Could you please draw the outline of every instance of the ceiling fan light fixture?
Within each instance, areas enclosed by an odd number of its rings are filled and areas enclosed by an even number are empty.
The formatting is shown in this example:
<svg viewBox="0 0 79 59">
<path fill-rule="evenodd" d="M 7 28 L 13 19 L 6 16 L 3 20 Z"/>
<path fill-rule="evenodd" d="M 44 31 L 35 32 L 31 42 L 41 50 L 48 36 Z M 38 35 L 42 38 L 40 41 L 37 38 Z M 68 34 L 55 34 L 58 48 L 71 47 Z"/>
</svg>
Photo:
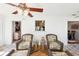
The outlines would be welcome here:
<svg viewBox="0 0 79 59">
<path fill-rule="evenodd" d="M 28 14 L 28 11 L 23 11 L 25 16 L 26 15 Z"/>
<path fill-rule="evenodd" d="M 22 10 L 19 8 L 17 8 L 18 12 L 21 13 L 22 13 Z"/>
<path fill-rule="evenodd" d="M 23 15 L 27 15 L 26 14 L 31 17 L 32 17 L 34 16 L 30 13 L 33 12 L 43 12 L 43 8 L 39 8 L 29 7 L 25 4 L 27 3 L 19 3 L 18 5 L 10 3 L 6 3 L 17 8 L 17 11 L 12 13 L 13 14 L 15 14 L 19 13 Z"/>
</svg>

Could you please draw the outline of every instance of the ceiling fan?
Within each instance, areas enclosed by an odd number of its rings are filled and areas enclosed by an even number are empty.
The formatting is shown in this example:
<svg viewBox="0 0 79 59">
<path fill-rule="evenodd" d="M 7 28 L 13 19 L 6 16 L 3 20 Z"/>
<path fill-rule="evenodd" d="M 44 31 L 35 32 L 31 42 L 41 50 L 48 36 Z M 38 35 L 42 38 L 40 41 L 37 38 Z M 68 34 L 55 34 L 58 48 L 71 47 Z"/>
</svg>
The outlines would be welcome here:
<svg viewBox="0 0 79 59">
<path fill-rule="evenodd" d="M 37 8 L 29 7 L 25 4 L 27 3 L 20 3 L 17 5 L 10 3 L 5 3 L 10 5 L 16 7 L 22 10 L 23 12 L 26 11 L 28 12 L 28 16 L 33 17 L 33 16 L 30 11 L 37 12 L 43 12 L 43 8 Z M 13 14 L 18 14 L 19 11 L 17 10 L 13 12 L 11 13 Z"/>
</svg>

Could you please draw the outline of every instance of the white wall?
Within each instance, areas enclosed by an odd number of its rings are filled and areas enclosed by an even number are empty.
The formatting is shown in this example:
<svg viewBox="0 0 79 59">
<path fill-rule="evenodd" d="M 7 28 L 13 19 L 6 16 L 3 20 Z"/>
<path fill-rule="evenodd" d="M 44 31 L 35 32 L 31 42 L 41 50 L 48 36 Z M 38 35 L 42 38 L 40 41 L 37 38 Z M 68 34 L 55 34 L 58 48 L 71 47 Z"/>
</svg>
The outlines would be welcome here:
<svg viewBox="0 0 79 59">
<path fill-rule="evenodd" d="M 20 15 L 12 15 L 11 12 L 13 12 L 16 8 L 9 5 L 3 4 L 0 5 L 0 13 L 4 14 L 5 16 L 2 17 L 5 18 L 2 25 L 2 21 L 1 23 L 2 20 L 0 20 L 0 27 L 1 28 L 2 28 L 2 26 L 3 26 L 3 30 L 3 34 L 4 35 L 0 36 L 0 38 L 2 38 L 0 42 L 3 41 L 4 41 L 5 44 L 11 44 L 12 42 L 12 21 L 15 20 L 20 20 L 22 24 L 22 28 L 21 26 L 22 30 L 22 35 L 26 33 L 30 33 L 34 34 L 34 40 L 40 40 L 42 36 L 44 36 L 49 33 L 52 33 L 57 35 L 59 40 L 63 42 L 65 44 L 67 44 L 67 39 L 68 41 L 67 36 L 67 28 L 68 30 L 67 25 L 67 21 L 78 21 L 79 19 L 79 18 L 73 18 L 72 16 L 72 12 L 73 14 L 79 9 L 78 5 L 79 7 L 79 4 L 63 4 L 59 3 L 58 5 L 58 3 L 46 4 L 47 3 L 39 4 L 41 3 L 38 4 L 38 3 L 33 5 L 32 3 L 33 7 L 35 5 L 35 7 L 39 7 L 37 6 L 44 8 L 44 12 L 42 13 L 34 13 L 36 12 L 32 13 L 34 16 L 35 17 L 31 18 L 30 17 L 26 15 L 27 16 L 23 17 L 19 14 Z M 45 20 L 45 31 L 35 31 L 35 20 Z M 0 34 L 1 32 L 2 34 L 2 29 L 1 30 L 0 28 Z M 0 16 L 0 19 L 2 18 Z"/>
<path fill-rule="evenodd" d="M 11 15 L 7 15 L 10 17 L 6 17 L 5 21 L 4 22 L 4 27 L 3 25 L 4 29 L 4 40 L 5 44 L 11 44 L 12 42 L 12 32 L 13 34 L 12 29 L 12 21 L 16 21 L 19 20 L 17 21 L 22 20 L 19 18 L 22 18 L 16 15 L 16 16 L 9 14 Z"/>
<path fill-rule="evenodd" d="M 58 5 L 60 4 L 55 5 L 51 4 L 43 4 L 41 5 L 40 3 L 40 6 L 44 8 L 44 12 L 42 13 L 32 13 L 34 16 L 35 17 L 31 18 L 30 17 L 26 15 L 24 18 L 23 20 L 23 18 L 20 14 L 18 15 L 12 15 L 11 12 L 14 11 L 15 8 L 14 8 L 11 6 L 2 5 L 1 7 L 1 11 L 3 11 L 3 12 L 6 17 L 7 18 L 3 17 L 5 18 L 3 28 L 4 30 L 3 31 L 4 43 L 7 44 L 11 44 L 12 42 L 12 21 L 16 20 L 20 20 L 22 24 L 22 28 L 21 26 L 22 30 L 22 34 L 29 33 L 35 34 L 34 35 L 34 40 L 40 40 L 42 36 L 44 36 L 49 33 L 52 33 L 57 35 L 58 36 L 58 40 L 62 41 L 64 44 L 67 44 L 67 22 L 69 19 L 73 20 L 70 18 L 67 19 L 64 15 L 63 17 L 63 14 L 66 15 L 64 13 L 66 10 L 65 11 L 63 10 L 62 12 L 61 8 L 63 5 L 62 4 Z M 35 20 L 45 20 L 45 31 L 35 31 Z M 69 8 L 67 11 L 70 12 L 68 10 L 70 10 Z M 3 10 L 5 10 L 6 8 L 6 11 Z M 67 5 L 66 7 L 68 7 Z M 61 13 L 62 15 L 60 15 Z M 3 9 L 2 8 L 3 6 Z M 7 11 L 9 12 L 6 12 Z"/>
<path fill-rule="evenodd" d="M 4 43 L 4 38 L 3 34 L 4 36 L 3 32 L 4 33 L 3 27 L 4 23 L 3 25 L 4 21 L 4 18 L 2 14 L 0 14 L 0 45 Z"/>
<path fill-rule="evenodd" d="M 0 43 L 2 43 L 2 20 L 0 19 Z M 0 17 L 1 18 L 1 17 Z"/>
<path fill-rule="evenodd" d="M 32 18 L 31 18 L 27 16 L 24 18 L 24 19 L 23 21 L 21 15 L 17 16 L 19 17 L 12 15 L 11 16 L 6 18 L 5 23 L 5 27 L 4 25 L 5 29 L 4 28 L 5 32 L 5 43 L 7 44 L 11 44 L 12 42 L 12 21 L 16 20 L 20 20 L 22 24 L 22 35 L 26 33 L 30 33 L 34 34 L 34 40 L 40 40 L 42 36 L 44 36 L 48 33 L 52 33 L 57 35 L 59 40 L 63 42 L 65 43 L 63 44 L 67 44 L 67 24 L 64 18 L 62 17 L 49 16 L 45 15 L 47 16 L 41 14 L 37 15 L 36 15 Z M 45 20 L 45 31 L 35 31 L 35 20 Z"/>
</svg>

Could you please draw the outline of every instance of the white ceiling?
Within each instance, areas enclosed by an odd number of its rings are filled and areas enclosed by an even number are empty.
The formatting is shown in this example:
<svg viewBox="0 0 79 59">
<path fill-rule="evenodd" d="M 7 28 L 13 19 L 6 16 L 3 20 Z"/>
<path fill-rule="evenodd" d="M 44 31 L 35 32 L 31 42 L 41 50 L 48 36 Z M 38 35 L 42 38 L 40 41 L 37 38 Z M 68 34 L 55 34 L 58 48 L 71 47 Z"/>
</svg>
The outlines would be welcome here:
<svg viewBox="0 0 79 59">
<path fill-rule="evenodd" d="M 72 15 L 73 14 L 77 12 L 78 10 L 79 12 L 79 3 L 30 3 L 26 5 L 34 7 L 40 7 L 44 9 L 44 13 L 43 11 L 44 14 L 42 15 L 54 16 L 58 16 L 69 17 L 67 16 L 71 17 Z M 16 7 L 11 6 L 6 4 L 0 4 L 0 15 L 3 14 L 1 15 L 6 15 L 7 17 L 7 15 L 12 13 L 12 12 L 16 10 Z"/>
</svg>

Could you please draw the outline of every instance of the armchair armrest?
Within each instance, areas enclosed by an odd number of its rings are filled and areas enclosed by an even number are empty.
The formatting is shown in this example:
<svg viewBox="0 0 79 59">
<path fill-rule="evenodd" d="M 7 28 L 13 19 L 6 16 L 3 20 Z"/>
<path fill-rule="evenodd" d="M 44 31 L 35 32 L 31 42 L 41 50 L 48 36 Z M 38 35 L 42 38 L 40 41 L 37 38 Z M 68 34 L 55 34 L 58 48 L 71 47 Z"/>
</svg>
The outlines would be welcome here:
<svg viewBox="0 0 79 59">
<path fill-rule="evenodd" d="M 22 42 L 22 38 L 20 41 L 19 39 L 16 43 L 16 50 L 18 50 L 18 45 Z"/>
<path fill-rule="evenodd" d="M 64 45 L 61 41 L 57 41 L 58 43 L 59 45 L 60 43 L 61 49 L 59 50 L 63 51 L 63 45 Z"/>
<path fill-rule="evenodd" d="M 19 40 L 16 42 L 17 44 L 23 41 L 22 40 L 21 38 L 20 40 Z"/>
<path fill-rule="evenodd" d="M 60 44 L 62 45 L 64 44 L 60 41 L 56 41 Z"/>
</svg>

